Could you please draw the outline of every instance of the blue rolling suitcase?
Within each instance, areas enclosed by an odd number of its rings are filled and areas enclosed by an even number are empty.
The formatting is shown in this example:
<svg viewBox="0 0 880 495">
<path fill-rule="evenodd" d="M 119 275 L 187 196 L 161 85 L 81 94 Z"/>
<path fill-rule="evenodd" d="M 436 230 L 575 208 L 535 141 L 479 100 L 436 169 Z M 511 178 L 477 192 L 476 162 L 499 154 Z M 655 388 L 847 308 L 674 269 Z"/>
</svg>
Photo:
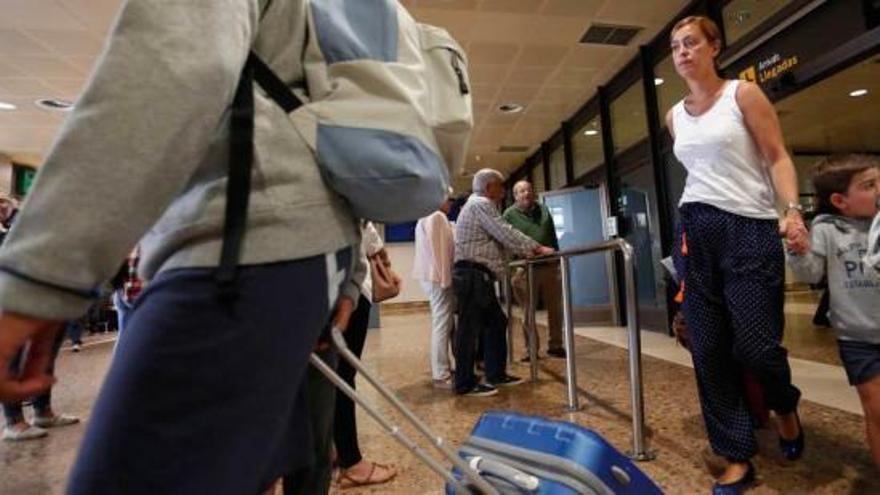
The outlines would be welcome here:
<svg viewBox="0 0 880 495">
<path fill-rule="evenodd" d="M 437 435 L 385 385 L 350 352 L 339 329 L 333 327 L 330 337 L 341 358 L 349 362 L 423 437 L 427 438 L 444 459 L 453 463 L 453 470 L 434 457 L 429 450 L 419 445 L 396 424 L 348 385 L 316 355 L 311 355 L 310 362 L 344 393 L 359 405 L 390 435 L 446 481 L 446 492 L 451 495 L 594 495 L 661 494 L 660 489 L 626 457 L 621 454 L 597 434 L 587 429 L 568 423 L 512 413 L 492 412 L 483 415 L 468 440 L 457 453 L 446 440 Z"/>
<path fill-rule="evenodd" d="M 459 450 L 459 455 L 502 494 L 573 495 L 595 494 L 602 495 L 644 495 L 663 493 L 629 458 L 622 454 L 594 431 L 566 422 L 508 412 L 487 412 L 480 418 L 470 437 Z M 448 484 L 447 495 L 458 495 L 461 491 Z"/>
</svg>

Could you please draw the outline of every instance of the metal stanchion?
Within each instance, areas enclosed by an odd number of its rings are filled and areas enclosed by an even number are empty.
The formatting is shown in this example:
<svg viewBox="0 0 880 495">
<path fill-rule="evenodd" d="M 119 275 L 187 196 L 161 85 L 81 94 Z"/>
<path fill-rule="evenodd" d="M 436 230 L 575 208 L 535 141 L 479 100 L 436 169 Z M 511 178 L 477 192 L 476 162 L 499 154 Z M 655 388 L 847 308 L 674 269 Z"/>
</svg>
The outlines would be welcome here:
<svg viewBox="0 0 880 495">
<path fill-rule="evenodd" d="M 625 270 L 628 343 L 630 384 L 631 394 L 633 448 L 629 454 L 631 458 L 640 461 L 654 460 L 655 455 L 647 451 L 645 444 L 644 419 L 644 408 L 642 384 L 643 380 L 641 365 L 641 341 L 637 300 L 637 291 L 633 247 L 627 243 L 621 243 L 619 248 L 623 254 Z"/>
<path fill-rule="evenodd" d="M 534 288 L 534 265 L 531 263 L 527 263 L 528 304 L 525 321 L 528 338 L 528 349 L 530 365 L 531 381 L 538 382 L 538 369 L 536 312 L 537 301 L 536 292 Z"/>
<path fill-rule="evenodd" d="M 567 354 L 566 365 L 567 406 L 569 410 L 576 410 L 578 406 L 572 308 L 570 271 L 570 257 L 608 251 L 620 250 L 624 258 L 625 271 L 629 369 L 632 415 L 633 449 L 629 456 L 636 460 L 643 461 L 654 459 L 655 455 L 647 450 L 645 444 L 645 428 L 643 390 L 643 379 L 641 367 L 641 339 L 637 301 L 636 270 L 632 246 L 623 239 L 614 239 L 600 244 L 561 251 L 553 255 L 512 262 L 509 267 L 524 267 L 527 271 L 528 304 L 525 309 L 524 322 L 527 330 L 532 382 L 538 378 L 535 313 L 536 303 L 534 266 L 538 264 L 543 264 L 559 260 L 562 272 L 564 333 L 565 345 Z"/>
<path fill-rule="evenodd" d="M 568 257 L 561 257 L 560 262 L 562 291 L 563 313 L 563 330 L 564 344 L 566 352 L 566 374 L 567 396 L 567 410 L 571 413 L 580 409 L 577 391 L 577 385 L 576 358 L 574 344 L 574 327 L 571 312 L 572 305 L 571 300 L 570 267 L 570 261 Z"/>
<path fill-rule="evenodd" d="M 513 322 L 512 303 L 513 293 L 511 273 L 510 267 L 505 272 L 505 279 L 503 285 L 506 305 L 507 325 L 507 337 L 508 359 L 508 363 L 514 363 L 513 334 Z"/>
</svg>

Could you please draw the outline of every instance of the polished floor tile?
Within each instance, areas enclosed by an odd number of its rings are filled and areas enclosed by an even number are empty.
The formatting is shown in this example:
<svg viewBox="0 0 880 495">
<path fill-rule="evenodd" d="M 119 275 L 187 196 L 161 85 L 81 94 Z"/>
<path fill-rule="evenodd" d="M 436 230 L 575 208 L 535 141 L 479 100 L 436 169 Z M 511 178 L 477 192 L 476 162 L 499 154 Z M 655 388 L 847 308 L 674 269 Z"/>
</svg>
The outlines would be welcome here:
<svg viewBox="0 0 880 495">
<path fill-rule="evenodd" d="M 626 351 L 618 346 L 583 337 L 576 337 L 579 395 L 584 409 L 572 414 L 565 411 L 564 360 L 547 358 L 540 360 L 540 381 L 502 390 L 497 396 L 485 398 L 461 398 L 431 386 L 428 356 L 430 317 L 425 313 L 383 317 L 383 329 L 371 331 L 364 353 L 364 362 L 372 369 L 439 434 L 455 445 L 463 441 L 480 414 L 488 409 L 511 410 L 573 421 L 596 430 L 624 452 L 631 444 L 631 422 Z M 869 494 L 880 493 L 880 474 L 872 467 L 863 436 L 863 425 L 861 417 L 807 400 L 802 405 L 802 417 L 808 436 L 808 449 L 804 459 L 796 463 L 785 462 L 776 451 L 773 429 L 758 431 L 762 454 L 756 460 L 762 483 L 751 494 Z M 707 493 L 711 480 L 705 463 L 714 461 L 708 452 L 691 368 L 646 355 L 643 361 L 646 418 L 649 448 L 657 454 L 656 460 L 638 464 L 669 494 Z M 54 431 L 49 438 L 25 444 L 0 443 L 0 495 L 60 494 L 83 431 L 82 425 Z M 397 478 L 387 485 L 342 491 L 334 489 L 334 493 L 415 494 L 442 494 L 442 480 L 381 430 L 362 410 L 358 414 L 362 449 L 367 459 L 393 463 L 401 470 Z M 64 352 L 59 361 L 59 381 L 54 401 L 58 410 L 78 414 L 87 420 L 90 407 L 110 360 L 110 344 L 98 344 L 78 354 Z M 358 388 L 396 421 L 401 418 L 361 379 Z M 528 366 L 515 363 L 509 371 L 524 377 L 528 375 Z M 522 341 L 516 330 L 516 344 Z"/>
</svg>

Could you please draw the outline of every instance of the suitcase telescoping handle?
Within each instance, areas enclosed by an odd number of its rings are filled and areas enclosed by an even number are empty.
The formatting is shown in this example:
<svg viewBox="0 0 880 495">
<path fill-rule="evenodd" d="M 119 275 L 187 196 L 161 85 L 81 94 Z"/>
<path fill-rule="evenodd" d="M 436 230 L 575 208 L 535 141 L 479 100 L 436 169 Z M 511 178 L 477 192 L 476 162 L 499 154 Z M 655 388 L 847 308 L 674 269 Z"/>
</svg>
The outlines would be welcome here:
<svg viewBox="0 0 880 495">
<path fill-rule="evenodd" d="M 455 488 L 457 494 L 480 493 L 486 495 L 499 495 L 498 491 L 452 449 L 443 438 L 437 435 L 417 416 L 386 386 L 375 377 L 348 348 L 340 330 L 334 326 L 331 330 L 331 339 L 333 345 L 341 357 L 347 361 L 359 373 L 425 437 L 431 441 L 433 446 L 458 468 L 470 482 L 469 486 L 464 486 L 445 466 L 435 459 L 432 455 L 409 438 L 399 427 L 388 420 L 371 404 L 365 400 L 314 353 L 310 357 L 310 362 L 349 398 L 360 406 L 396 440 L 436 472 Z"/>
<path fill-rule="evenodd" d="M 540 479 L 506 464 L 490 459 L 479 456 L 468 457 L 468 464 L 476 471 L 480 473 L 485 473 L 504 480 L 527 492 L 535 492 L 540 486 Z"/>
</svg>

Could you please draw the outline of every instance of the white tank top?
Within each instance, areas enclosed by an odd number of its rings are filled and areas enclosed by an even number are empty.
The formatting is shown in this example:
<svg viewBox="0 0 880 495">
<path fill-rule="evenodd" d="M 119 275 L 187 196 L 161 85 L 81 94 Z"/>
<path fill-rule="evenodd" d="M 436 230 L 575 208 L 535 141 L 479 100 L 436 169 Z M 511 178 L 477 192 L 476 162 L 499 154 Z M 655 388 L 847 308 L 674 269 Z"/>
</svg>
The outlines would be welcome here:
<svg viewBox="0 0 880 495">
<path fill-rule="evenodd" d="M 686 185 L 679 205 L 696 202 L 708 204 L 728 212 L 747 217 L 763 219 L 776 219 L 778 215 L 775 205 L 775 194 L 768 169 L 757 145 L 751 136 L 735 97 L 739 80 L 727 81 L 720 99 L 702 116 L 692 116 L 686 111 L 683 100 L 673 107 L 674 153 L 687 170 Z"/>
</svg>

